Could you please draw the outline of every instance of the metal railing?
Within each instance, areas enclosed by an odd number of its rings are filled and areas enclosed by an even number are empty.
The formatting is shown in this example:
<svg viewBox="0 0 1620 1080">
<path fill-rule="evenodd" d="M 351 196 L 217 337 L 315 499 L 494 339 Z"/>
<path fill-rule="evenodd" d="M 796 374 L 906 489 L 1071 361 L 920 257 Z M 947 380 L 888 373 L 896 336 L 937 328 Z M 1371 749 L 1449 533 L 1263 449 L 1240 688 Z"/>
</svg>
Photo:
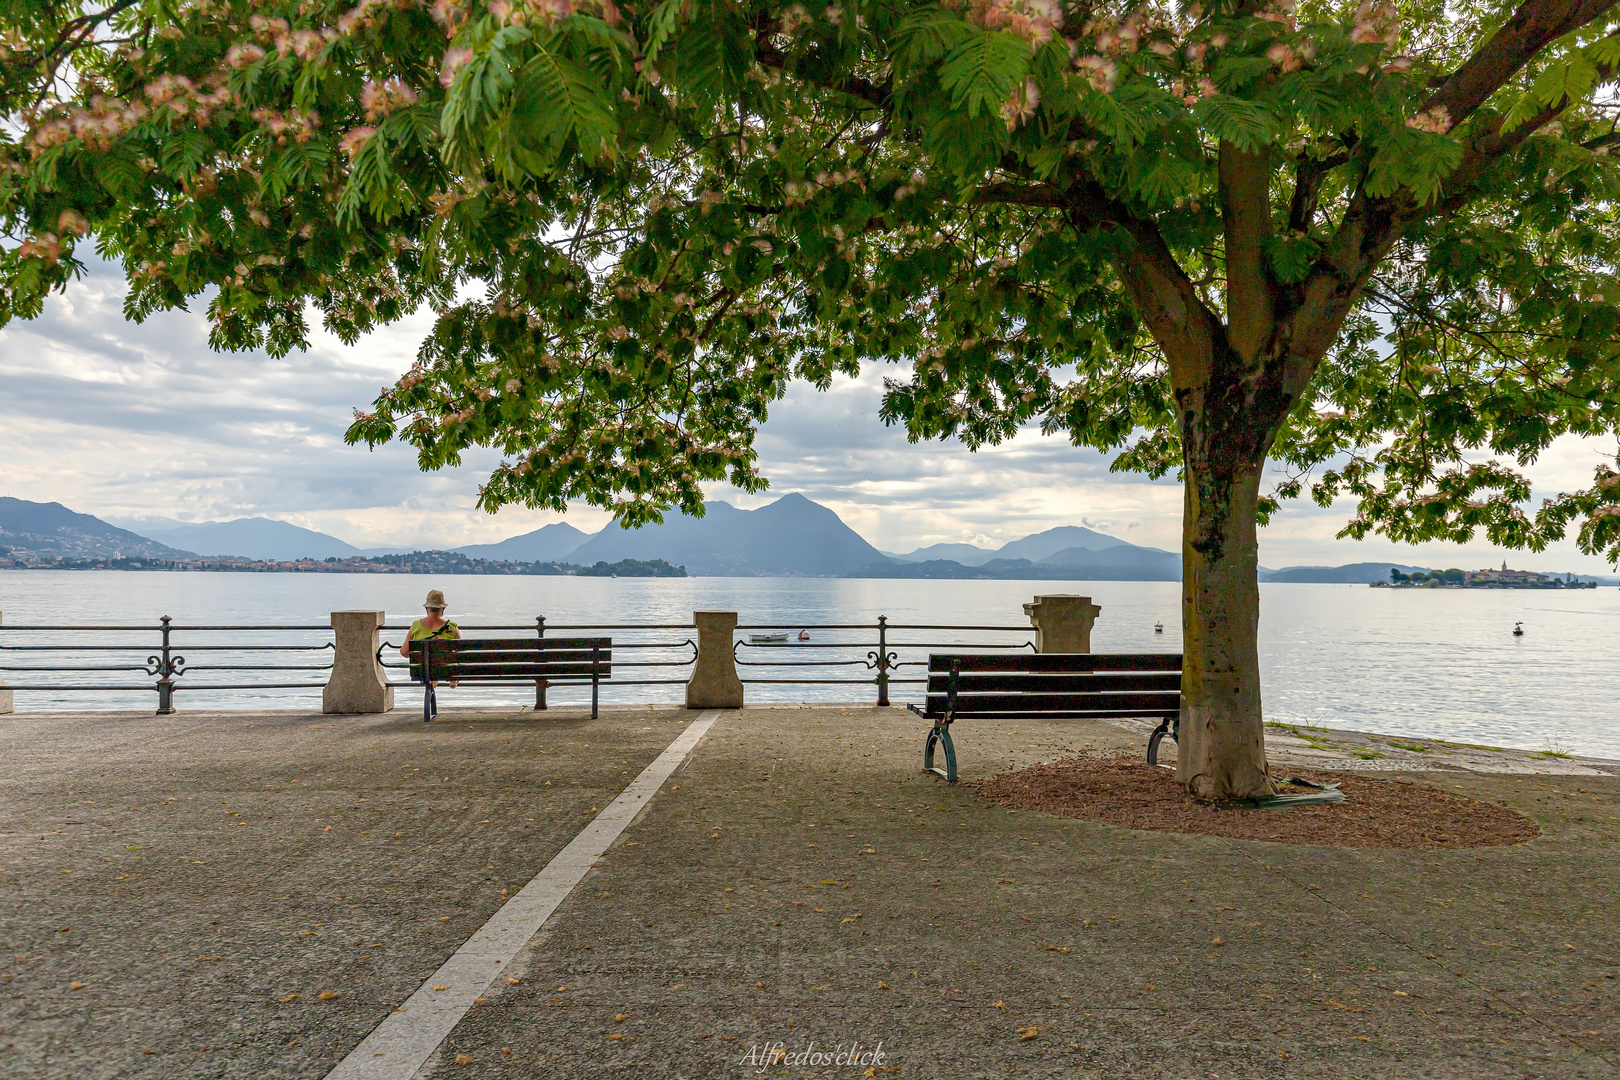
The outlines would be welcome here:
<svg viewBox="0 0 1620 1080">
<path fill-rule="evenodd" d="M 926 684 L 927 650 L 999 649 L 1036 651 L 1030 626 L 915 624 L 892 624 L 882 615 L 874 624 L 739 624 L 737 632 L 745 637 L 733 643 L 733 656 L 742 682 L 747 685 L 875 686 L 877 706 L 889 706 L 891 685 Z M 796 674 L 800 669 L 839 668 L 857 677 L 802 677 Z M 964 635 L 1023 635 L 1024 641 L 972 640 Z M 908 640 L 915 633 L 958 637 L 958 641 Z M 891 673 L 904 668 L 923 668 L 921 677 L 898 677 Z M 785 634 L 783 641 L 760 639 Z M 749 672 L 756 668 L 769 669 L 756 675 Z M 831 635 L 832 640 L 820 640 L 823 634 Z M 901 634 L 899 641 L 890 635 Z"/>
<path fill-rule="evenodd" d="M 585 623 L 551 624 L 542 616 L 526 624 L 457 624 L 464 639 L 488 636 L 490 632 L 523 632 L 544 639 L 548 633 L 579 636 L 580 632 L 613 638 L 612 677 L 601 685 L 605 689 L 633 686 L 686 685 L 688 674 L 668 678 L 644 677 L 622 679 L 617 676 L 621 670 L 630 669 L 639 674 L 651 669 L 691 668 L 697 658 L 697 643 L 692 639 L 693 624 L 603 624 Z M 399 652 L 409 625 L 391 625 L 381 628 L 381 633 L 400 635 L 400 641 L 382 640 L 377 653 L 378 662 L 387 672 L 408 671 L 410 665 Z M 479 679 L 478 686 L 534 686 L 536 709 L 548 708 L 547 692 L 559 681 L 514 679 Z M 665 634 L 670 631 L 686 634 L 683 640 L 644 640 L 649 636 Z M 421 684 L 410 680 L 398 681 L 390 674 L 387 685 L 391 687 L 413 687 Z M 581 683 L 568 679 L 563 685 L 591 685 L 588 678 Z M 627 652 L 634 658 L 620 660 Z M 626 639 L 621 632 L 630 632 L 632 636 Z"/>
<path fill-rule="evenodd" d="M 323 688 L 323 681 L 278 681 L 279 676 L 204 676 L 204 682 L 190 677 L 206 672 L 330 672 L 334 647 L 330 625 L 177 625 L 165 614 L 156 625 L 0 625 L 0 677 L 4 678 L 4 689 L 69 694 L 144 691 L 157 693 L 158 714 L 173 713 L 176 691 L 253 691 Z M 322 635 L 319 643 L 239 639 L 244 635 L 292 633 Z M 63 674 L 67 679 L 32 682 L 33 673 Z M 83 640 L 88 633 L 110 635 L 104 640 Z M 192 634 L 211 634 L 210 641 L 192 640 Z M 131 672 L 147 675 L 147 681 L 137 681 Z M 27 681 L 12 681 L 21 672 Z"/>
<path fill-rule="evenodd" d="M 51 694 L 50 707 L 67 707 L 82 694 L 156 693 L 159 714 L 173 712 L 177 692 L 218 691 L 239 708 L 244 697 L 282 697 L 284 692 L 322 690 L 333 666 L 334 636 L 330 625 L 179 625 L 166 615 L 155 624 L 85 625 L 0 625 L 0 689 Z M 927 654 L 940 651 L 1035 650 L 1031 626 L 890 623 L 885 615 L 872 623 L 754 623 L 739 625 L 731 651 L 740 681 L 759 690 L 749 701 L 844 700 L 842 687 L 871 687 L 878 706 L 891 705 L 891 687 L 926 685 Z M 613 637 L 613 673 L 601 689 L 676 687 L 687 683 L 698 652 L 693 623 L 548 623 L 543 616 L 531 622 L 461 625 L 464 636 L 593 634 Z M 409 664 L 398 652 L 409 626 L 394 623 L 380 628 L 382 643 L 375 655 L 391 688 L 411 687 Z M 518 678 L 478 682 L 477 687 L 533 687 L 536 707 L 546 708 L 547 683 Z M 665 700 L 672 695 L 654 693 L 633 700 Z"/>
</svg>

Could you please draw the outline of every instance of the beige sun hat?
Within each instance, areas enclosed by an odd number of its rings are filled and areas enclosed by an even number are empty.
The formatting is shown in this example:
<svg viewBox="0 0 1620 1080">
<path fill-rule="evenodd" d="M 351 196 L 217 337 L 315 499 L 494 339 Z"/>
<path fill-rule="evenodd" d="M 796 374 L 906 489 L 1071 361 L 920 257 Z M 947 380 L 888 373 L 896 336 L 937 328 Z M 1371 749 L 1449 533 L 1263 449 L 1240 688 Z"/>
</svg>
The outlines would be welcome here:
<svg viewBox="0 0 1620 1080">
<path fill-rule="evenodd" d="M 433 589 L 428 592 L 424 605 L 424 609 L 431 610 L 443 611 L 447 606 L 444 594 L 440 589 Z"/>
</svg>

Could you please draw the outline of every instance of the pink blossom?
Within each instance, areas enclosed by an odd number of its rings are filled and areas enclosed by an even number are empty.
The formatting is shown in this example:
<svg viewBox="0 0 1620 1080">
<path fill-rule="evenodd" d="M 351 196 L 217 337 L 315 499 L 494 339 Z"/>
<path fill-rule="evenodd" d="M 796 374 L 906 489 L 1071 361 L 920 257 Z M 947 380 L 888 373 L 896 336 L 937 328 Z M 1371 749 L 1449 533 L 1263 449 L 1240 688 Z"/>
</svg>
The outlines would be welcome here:
<svg viewBox="0 0 1620 1080">
<path fill-rule="evenodd" d="M 1284 72 L 1289 72 L 1297 70 L 1302 66 L 1300 59 L 1291 47 L 1280 42 L 1272 45 L 1266 52 L 1267 58 Z"/>
<path fill-rule="evenodd" d="M 417 96 L 416 91 L 398 77 L 394 76 L 380 82 L 368 80 L 362 89 L 361 103 L 368 121 L 376 121 L 403 107 L 416 104 Z"/>
<path fill-rule="evenodd" d="M 1452 125 L 1448 110 L 1445 106 L 1441 105 L 1416 115 L 1407 119 L 1406 124 L 1410 128 L 1436 134 L 1444 134 L 1449 131 Z"/>
<path fill-rule="evenodd" d="M 571 0 L 530 0 L 530 7 L 548 26 L 577 12 L 577 5 Z"/>
<path fill-rule="evenodd" d="M 261 60 L 266 55 L 264 49 L 256 44 L 250 43 L 239 43 L 232 46 L 225 55 L 224 62 L 233 69 L 239 69 Z"/>
<path fill-rule="evenodd" d="M 26 240 L 18 247 L 18 258 L 23 259 L 40 259 L 48 265 L 55 265 L 60 256 L 61 246 L 57 236 L 51 233 L 44 233 Z"/>
<path fill-rule="evenodd" d="M 193 89 L 193 85 L 187 77 L 170 74 L 164 74 L 145 86 L 143 93 L 156 104 L 161 104 L 169 101 L 183 93 Z"/>
<path fill-rule="evenodd" d="M 310 30 L 298 30 L 292 32 L 289 39 L 292 51 L 301 59 L 307 62 L 317 58 L 324 48 L 326 43 L 324 38 L 318 31 Z"/>
<path fill-rule="evenodd" d="M 66 209 L 60 213 L 57 225 L 57 232 L 62 235 L 73 236 L 81 236 L 89 232 L 89 224 L 84 215 L 73 209 Z"/>
<path fill-rule="evenodd" d="M 454 36 L 457 30 L 468 16 L 467 4 L 462 0 L 435 0 L 432 7 L 432 17 L 444 27 L 447 38 Z"/>
<path fill-rule="evenodd" d="M 472 49 L 467 47 L 454 47 L 447 50 L 444 56 L 440 76 L 440 84 L 447 88 L 451 86 L 459 69 L 467 63 L 472 57 Z"/>
<path fill-rule="evenodd" d="M 1001 106 L 1001 114 L 1009 131 L 1033 118 L 1038 108 L 1041 96 L 1038 88 L 1032 80 L 1027 80 L 1023 86 L 1014 90 L 1012 94 Z"/>
<path fill-rule="evenodd" d="M 357 156 L 363 147 L 376 132 L 376 128 L 369 126 L 362 126 L 350 130 L 343 135 L 339 141 L 339 147 L 351 159 Z"/>
</svg>

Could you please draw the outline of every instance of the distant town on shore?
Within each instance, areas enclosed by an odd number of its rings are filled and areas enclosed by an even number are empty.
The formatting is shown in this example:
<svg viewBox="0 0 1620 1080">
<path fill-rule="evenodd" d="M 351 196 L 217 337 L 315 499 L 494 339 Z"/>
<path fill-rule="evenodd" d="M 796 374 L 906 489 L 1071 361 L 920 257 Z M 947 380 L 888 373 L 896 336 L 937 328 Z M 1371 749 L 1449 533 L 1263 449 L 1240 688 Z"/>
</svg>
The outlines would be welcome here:
<svg viewBox="0 0 1620 1080">
<path fill-rule="evenodd" d="M 1391 568 L 1390 580 L 1371 582 L 1372 587 L 1411 588 L 1415 587 L 1544 589 L 1595 588 L 1599 585 L 1596 579 L 1578 579 L 1574 574 L 1558 575 L 1525 570 L 1511 570 L 1504 561 L 1500 569 L 1485 569 L 1474 571 L 1455 569 L 1424 571 L 1405 573 L 1397 568 Z"/>
<path fill-rule="evenodd" d="M 1181 575 L 1181 553 L 1135 544 L 1083 526 L 1062 526 L 1025 536 L 992 549 L 965 543 L 941 543 L 903 553 L 878 550 L 840 519 L 834 511 L 797 493 L 752 511 L 720 501 L 706 503 L 704 518 L 672 514 L 662 523 L 631 530 L 614 523 L 591 535 L 563 521 L 495 543 L 420 549 L 359 548 L 332 536 L 266 517 L 190 523 L 167 519 L 115 518 L 112 522 L 56 504 L 0 497 L 0 569 L 134 570 L 187 572 L 429 574 L 628 577 L 773 576 L 950 580 L 954 579 L 1178 581 Z M 1370 561 L 1338 566 L 1260 567 L 1260 582 L 1337 583 L 1404 587 L 1560 588 L 1620 583 L 1613 578 L 1506 570 L 1461 571 Z"/>
</svg>

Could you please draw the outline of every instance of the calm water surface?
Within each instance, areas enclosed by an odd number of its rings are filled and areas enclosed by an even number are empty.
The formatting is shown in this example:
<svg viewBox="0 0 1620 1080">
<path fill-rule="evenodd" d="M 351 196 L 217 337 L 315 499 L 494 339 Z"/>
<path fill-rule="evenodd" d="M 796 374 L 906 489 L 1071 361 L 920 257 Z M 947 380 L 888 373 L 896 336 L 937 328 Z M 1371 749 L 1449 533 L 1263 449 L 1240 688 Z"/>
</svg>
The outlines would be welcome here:
<svg viewBox="0 0 1620 1080">
<path fill-rule="evenodd" d="M 1538 591 L 1393 590 L 1344 585 L 1263 584 L 1260 644 L 1267 719 L 1620 758 L 1620 590 Z M 744 624 L 868 623 L 885 614 L 891 623 L 1027 625 L 1020 606 L 1038 593 L 1079 592 L 1103 607 L 1092 639 L 1095 651 L 1179 650 L 1179 584 L 1152 582 L 909 581 L 752 578 L 622 579 L 586 578 L 0 571 L 0 645 L 71 640 L 3 629 L 22 624 L 148 624 L 167 613 L 179 624 L 325 624 L 332 609 L 386 609 L 392 626 L 416 617 L 428 587 L 445 589 L 455 618 L 464 624 L 530 623 L 541 614 L 550 624 L 686 623 L 694 609 L 738 610 Z M 319 690 L 193 691 L 178 696 L 180 707 L 290 707 L 319 702 Z M 18 710 L 57 708 L 151 708 L 155 694 L 17 691 Z M 749 701 L 872 700 L 871 686 L 749 685 Z M 905 660 L 922 658 L 928 644 L 968 639 L 1016 644 L 1030 639 L 1028 632 L 955 634 L 902 630 L 890 635 Z M 294 634 L 176 634 L 177 642 L 320 642 L 330 635 L 305 630 Z M 129 664 L 145 657 L 123 654 L 3 653 L 7 665 L 42 663 L 43 656 Z M 679 686 L 630 686 L 608 692 L 607 701 L 678 701 Z M 0 674 L 7 682 L 148 680 L 144 674 L 31 675 L 16 671 Z M 521 687 L 445 692 L 443 704 L 524 700 Z M 219 672 L 208 681 L 319 680 L 322 674 Z M 686 631 L 615 633 L 616 640 L 679 641 Z M 802 659 L 860 659 L 863 649 L 802 651 Z M 816 643 L 867 641 L 870 632 L 816 632 Z M 835 679 L 870 677 L 863 665 L 815 669 Z M 804 669 L 749 668 L 751 677 L 803 677 Z M 70 639 L 150 643 L 154 636 L 101 634 Z M 680 677 L 682 668 L 646 669 L 639 676 Z M 579 700 L 579 690 L 553 690 L 553 702 Z M 744 648 L 745 659 L 769 659 L 783 653 Z M 900 684 L 892 697 L 916 700 L 917 687 Z M 643 652 L 642 658 L 678 658 L 679 651 Z M 399 705 L 414 707 L 415 695 L 400 689 Z M 1516 620 L 1524 622 L 1524 637 L 1510 635 Z"/>
</svg>

